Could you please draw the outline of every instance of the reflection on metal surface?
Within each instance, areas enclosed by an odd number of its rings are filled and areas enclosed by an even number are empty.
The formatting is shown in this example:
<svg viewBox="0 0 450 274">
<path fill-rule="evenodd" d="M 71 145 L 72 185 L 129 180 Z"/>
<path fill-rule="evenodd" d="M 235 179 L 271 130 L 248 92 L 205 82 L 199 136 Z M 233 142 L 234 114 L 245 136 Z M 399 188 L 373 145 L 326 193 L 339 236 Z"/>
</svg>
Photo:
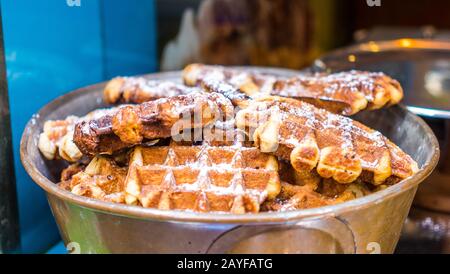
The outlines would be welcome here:
<svg viewBox="0 0 450 274">
<path fill-rule="evenodd" d="M 441 61 L 437 61 L 434 66 L 429 71 L 425 73 L 425 77 L 424 81 L 425 85 L 425 89 L 434 97 L 439 100 L 444 100 L 450 103 L 450 62 Z"/>
<path fill-rule="evenodd" d="M 356 58 L 354 54 L 353 56 L 352 54 L 348 56 L 348 61 L 351 62 L 356 62 Z"/>
<path fill-rule="evenodd" d="M 399 49 L 403 48 L 422 49 L 432 49 L 437 50 L 448 49 L 450 42 L 446 41 L 429 40 L 421 39 L 397 39 L 399 40 L 383 41 L 369 41 L 368 43 L 364 43 L 336 51 L 334 53 L 345 50 L 349 52 L 364 51 L 369 51 L 373 45 L 377 45 L 380 51 L 384 51 L 388 49 L 395 49 L 393 48 Z"/>
<path fill-rule="evenodd" d="M 287 223 L 279 225 L 268 225 L 255 227 L 249 226 L 239 226 L 234 229 L 228 231 L 215 240 L 209 248 L 207 253 L 225 253 L 248 254 L 262 253 L 265 254 L 305 254 L 309 253 L 320 254 L 351 254 L 356 252 L 355 240 L 353 232 L 347 223 L 333 217 L 311 220 L 306 220 L 294 223 Z M 368 246 L 372 245 L 369 242 Z M 370 249 L 367 251 L 374 251 Z"/>
<path fill-rule="evenodd" d="M 413 44 L 415 44 L 415 40 L 409 39 L 400 39 L 398 42 L 399 46 L 401 47 L 408 48 L 413 47 Z"/>
<path fill-rule="evenodd" d="M 371 40 L 368 44 L 369 50 L 372 52 L 379 52 L 380 50 L 380 48 L 376 42 L 372 41 Z"/>
<path fill-rule="evenodd" d="M 434 118 L 441 118 L 450 119 L 449 112 L 447 111 L 437 109 L 425 108 L 421 107 L 407 106 L 408 110 L 416 114 L 416 115 Z"/>
</svg>

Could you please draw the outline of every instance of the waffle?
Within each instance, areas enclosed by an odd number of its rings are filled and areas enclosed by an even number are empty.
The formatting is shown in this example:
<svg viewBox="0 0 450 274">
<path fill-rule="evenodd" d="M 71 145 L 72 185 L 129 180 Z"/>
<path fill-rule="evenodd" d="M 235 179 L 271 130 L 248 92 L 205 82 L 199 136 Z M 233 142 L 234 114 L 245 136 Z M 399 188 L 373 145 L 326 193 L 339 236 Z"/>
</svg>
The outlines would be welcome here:
<svg viewBox="0 0 450 274">
<path fill-rule="evenodd" d="M 104 91 L 104 100 L 108 103 L 139 103 L 135 105 L 123 105 L 113 109 L 96 111 L 82 118 L 71 116 L 64 120 L 46 122 L 39 141 L 39 148 L 47 159 L 63 158 L 71 162 L 92 158 L 89 164 L 75 163 L 62 172 L 60 187 L 78 195 L 107 201 L 158 209 L 233 213 L 238 214 L 302 209 L 330 205 L 354 199 L 385 188 L 416 173 L 419 168 L 412 158 L 380 133 L 351 119 L 331 112 L 351 114 L 363 109 L 373 109 L 396 103 L 403 97 L 398 83 L 382 74 L 359 72 L 350 72 L 328 75 L 300 76 L 288 79 L 266 74 L 194 64 L 187 67 L 183 73 L 183 81 L 191 87 L 133 77 L 115 78 L 108 83 Z"/>
<path fill-rule="evenodd" d="M 276 80 L 275 76 L 269 74 L 257 73 L 250 71 L 245 71 L 227 68 L 220 66 L 212 66 L 200 64 L 191 64 L 184 69 L 182 75 L 184 83 L 188 86 L 199 86 L 210 92 L 216 92 L 224 95 L 231 100 L 234 104 L 240 106 L 252 97 L 256 96 L 260 93 L 270 93 Z"/>
<path fill-rule="evenodd" d="M 387 105 L 393 105 L 399 103 L 403 97 L 403 92 L 401 86 L 397 81 L 382 73 L 376 73 L 357 71 L 349 71 L 332 74 L 315 74 L 311 76 L 299 76 L 289 79 L 276 81 L 271 94 L 286 97 L 297 98 L 334 112 L 347 115 L 351 115 L 367 108 L 369 110 L 382 108 Z"/>
<path fill-rule="evenodd" d="M 255 144 L 263 152 L 272 153 L 284 160 L 289 161 L 299 174 L 309 180 L 316 174 L 323 178 L 332 178 L 337 182 L 347 184 L 359 180 L 379 185 L 394 179 L 390 177 L 403 179 L 410 176 L 418 171 L 418 167 L 414 160 L 380 133 L 346 117 L 334 114 L 301 101 L 277 97 L 267 97 L 252 103 L 249 107 L 238 112 L 236 116 L 237 127 L 246 130 L 249 135 L 253 137 Z"/>
<path fill-rule="evenodd" d="M 85 170 L 86 166 L 80 163 L 75 163 L 70 165 L 62 171 L 61 176 L 60 182 L 69 182 L 69 184 L 71 180 L 74 175 Z M 70 185 L 71 184 L 66 185 L 69 186 L 69 190 L 71 190 Z"/>
<path fill-rule="evenodd" d="M 81 159 L 83 155 L 73 141 L 74 130 L 75 124 L 80 122 L 98 118 L 106 115 L 115 110 L 114 109 L 101 109 L 91 112 L 84 117 L 70 116 L 63 120 L 50 120 L 45 122 L 42 132 L 39 137 L 38 146 L 39 149 L 46 159 L 50 160 L 59 159 L 63 159 L 72 163 Z"/>
<path fill-rule="evenodd" d="M 320 207 L 340 203 L 362 197 L 370 193 L 370 191 L 363 185 L 355 183 L 348 185 L 343 185 L 337 184 L 343 189 L 332 196 L 327 195 L 316 191 L 309 186 L 299 186 L 284 182 L 282 182 L 280 194 L 278 195 L 276 199 L 265 201 L 261 207 L 261 211 L 286 211 L 304 209 Z"/>
<path fill-rule="evenodd" d="M 233 112 L 233 107 L 230 101 L 220 94 L 216 93 L 206 93 L 197 91 L 189 94 L 160 99 L 136 105 L 131 105 L 120 107 L 114 112 L 109 113 L 99 118 L 86 121 L 76 124 L 74 135 L 74 142 L 83 153 L 88 155 L 103 154 L 112 154 L 117 151 L 134 145 L 141 144 L 149 140 L 170 137 L 186 129 L 197 128 L 201 128 L 219 121 L 225 121 L 232 118 Z"/>
<path fill-rule="evenodd" d="M 193 64 L 186 67 L 183 72 L 184 83 L 190 86 L 211 86 L 220 87 L 217 82 L 227 84 L 252 97 L 257 97 L 263 95 L 271 95 L 287 97 L 298 99 L 339 114 L 351 115 L 365 109 L 378 109 L 385 106 L 399 103 L 403 96 L 402 88 L 397 81 L 382 73 L 374 73 L 358 71 L 352 71 L 329 74 L 300 75 L 290 78 L 286 78 L 260 73 L 244 71 L 217 66 L 209 66 L 198 64 Z"/>
<path fill-rule="evenodd" d="M 249 96 L 255 95 L 261 92 L 264 93 L 270 93 L 273 88 L 273 86 L 277 79 L 274 75 L 263 73 L 258 73 L 247 70 L 244 71 L 220 66 L 214 66 L 199 64 L 191 64 L 184 68 L 182 76 L 184 83 L 189 86 L 200 86 L 205 82 L 212 81 L 210 82 L 216 81 L 226 83 L 233 86 Z"/>
<path fill-rule="evenodd" d="M 278 164 L 275 157 L 265 154 L 254 148 L 247 148 L 238 146 L 222 147 L 214 147 L 206 145 L 198 146 L 180 146 L 173 145 L 164 147 L 137 147 L 133 150 L 130 162 L 129 174 L 125 183 L 126 204 L 139 204 L 145 207 L 164 209 L 188 210 L 204 212 L 227 212 L 240 214 L 248 212 L 258 212 L 261 203 L 268 199 L 274 199 L 280 190 L 280 183 L 278 175 Z"/>
<path fill-rule="evenodd" d="M 246 108 L 251 101 L 251 97 L 242 92 L 234 86 L 228 83 L 222 81 L 210 80 L 206 79 L 201 83 L 201 87 L 205 90 L 209 92 L 213 92 L 221 94 L 230 100 L 234 106 L 242 108 Z"/>
<path fill-rule="evenodd" d="M 334 203 L 338 203 L 346 201 L 365 196 L 371 193 L 379 187 L 373 187 L 373 185 L 361 182 L 357 182 L 349 184 L 341 184 L 331 179 L 323 179 L 319 187 L 316 191 L 325 197 L 333 199 Z"/>
<path fill-rule="evenodd" d="M 39 135 L 38 148 L 47 160 L 53 160 L 60 157 L 67 160 L 71 162 L 78 160 L 82 155 L 76 146 L 72 153 L 66 153 L 63 148 L 63 140 L 67 138 L 73 130 L 75 124 L 80 118 L 76 116 L 70 116 L 63 120 L 54 120 L 46 121 L 43 128 L 43 132 Z"/>
<path fill-rule="evenodd" d="M 149 80 L 142 77 L 116 77 L 108 82 L 104 89 L 103 93 L 105 102 L 111 104 L 125 103 L 130 104 L 137 104 L 155 100 L 157 99 L 187 94 L 193 91 L 193 89 L 185 86 L 176 84 L 168 81 L 159 81 Z"/>
<path fill-rule="evenodd" d="M 216 124 L 200 129 L 194 129 L 189 131 L 185 131 L 181 134 L 170 137 L 170 142 L 168 142 L 168 139 L 162 139 L 164 144 L 171 143 L 172 145 L 193 146 L 198 146 L 203 144 L 215 147 L 229 146 L 233 146 L 237 145 L 247 147 L 253 147 L 253 142 L 251 142 L 247 135 L 245 131 L 239 129 L 233 128 L 221 128 Z M 232 125 L 234 126 L 234 121 L 230 121 L 233 123 Z"/>
<path fill-rule="evenodd" d="M 245 148 L 237 146 L 224 147 L 198 146 L 186 146 L 173 142 L 168 146 L 163 146 L 147 148 L 137 147 L 133 150 L 130 159 L 131 168 L 118 166 L 115 160 L 105 157 L 94 157 L 88 166 L 77 164 L 71 165 L 62 172 L 59 187 L 78 195 L 116 203 L 124 203 L 162 209 L 190 210 L 204 212 L 224 212 L 239 213 L 265 211 L 282 211 L 312 208 L 344 202 L 369 194 L 370 190 L 361 183 L 353 183 L 349 185 L 343 185 L 328 179 L 322 181 L 319 188 L 308 184 L 300 186 L 285 182 L 281 182 L 277 172 L 287 174 L 292 173 L 291 169 L 280 169 L 279 164 L 273 156 L 261 153 L 254 148 Z"/>
<path fill-rule="evenodd" d="M 114 160 L 100 156 L 93 158 L 89 164 L 85 168 L 77 164 L 72 165 L 63 171 L 61 181 L 59 187 L 68 190 L 77 195 L 93 198 L 105 201 L 120 203 L 124 203 L 125 199 L 124 184 L 128 169 L 125 167 L 119 167 Z"/>
</svg>

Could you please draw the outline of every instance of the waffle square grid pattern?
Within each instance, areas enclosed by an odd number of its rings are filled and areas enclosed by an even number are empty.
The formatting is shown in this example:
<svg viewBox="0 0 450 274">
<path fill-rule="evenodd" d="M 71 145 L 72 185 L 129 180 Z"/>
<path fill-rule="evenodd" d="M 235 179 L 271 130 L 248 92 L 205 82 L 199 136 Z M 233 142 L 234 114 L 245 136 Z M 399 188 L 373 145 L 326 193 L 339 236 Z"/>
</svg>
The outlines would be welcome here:
<svg viewBox="0 0 450 274">
<path fill-rule="evenodd" d="M 125 183 L 126 203 L 131 204 L 139 203 L 146 207 L 165 209 L 191 210 L 203 212 L 228 212 L 235 213 L 258 212 L 260 204 L 267 198 L 273 198 L 280 192 L 280 180 L 278 174 L 278 163 L 275 157 L 261 153 L 258 149 L 235 146 L 227 147 L 212 147 L 204 145 L 200 146 L 135 147 L 131 157 L 129 172 Z"/>
</svg>

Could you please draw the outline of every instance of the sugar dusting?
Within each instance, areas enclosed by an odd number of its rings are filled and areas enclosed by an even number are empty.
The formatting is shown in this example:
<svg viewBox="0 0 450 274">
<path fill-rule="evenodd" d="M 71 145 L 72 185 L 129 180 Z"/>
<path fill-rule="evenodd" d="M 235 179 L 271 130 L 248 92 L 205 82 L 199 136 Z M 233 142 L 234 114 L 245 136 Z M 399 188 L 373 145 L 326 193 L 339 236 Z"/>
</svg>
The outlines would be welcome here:
<svg viewBox="0 0 450 274">
<path fill-rule="evenodd" d="M 282 122 L 286 131 L 279 134 L 278 141 L 280 144 L 292 148 L 298 146 L 303 140 L 299 139 L 294 133 L 300 128 L 302 132 L 301 136 L 306 136 L 309 131 L 315 132 L 316 137 L 323 134 L 323 132 L 328 130 L 333 133 L 326 137 L 338 142 L 339 146 L 351 155 L 355 155 L 360 162 L 363 170 L 374 171 L 380 163 L 380 159 L 384 154 L 377 152 L 389 150 L 393 157 L 392 161 L 402 161 L 405 157 L 399 156 L 398 149 L 390 149 L 386 141 L 387 139 L 379 132 L 364 126 L 357 122 L 347 117 L 331 113 L 325 110 L 317 108 L 307 103 L 299 101 L 294 102 L 275 101 L 264 101 L 251 105 L 249 109 L 244 110 L 252 116 L 269 116 L 275 113 L 281 113 Z M 411 168 L 411 164 L 405 164 Z"/>
<path fill-rule="evenodd" d="M 246 162 L 243 155 L 245 153 L 254 153 L 257 161 L 264 161 L 267 157 L 267 155 L 260 153 L 258 149 L 244 147 L 237 141 L 235 145 L 223 147 L 212 147 L 206 144 L 199 146 L 190 147 L 178 146 L 169 146 L 165 158 L 161 164 L 153 163 L 131 164 L 130 166 L 140 169 L 146 169 L 157 170 L 165 173 L 163 180 L 160 186 L 171 193 L 197 193 L 198 197 L 202 197 L 203 203 L 198 203 L 201 210 L 207 210 L 208 201 L 206 197 L 209 192 L 217 196 L 228 196 L 233 197 L 233 203 L 244 203 L 242 199 L 249 199 L 259 204 L 265 200 L 268 194 L 266 187 L 262 188 L 260 186 L 253 187 L 247 184 L 244 174 L 248 172 L 260 174 L 260 180 L 264 180 L 262 175 L 275 174 L 274 169 L 267 169 L 256 164 Z M 176 177 L 175 174 L 183 171 L 185 178 L 195 177 L 194 181 L 188 182 L 184 182 Z M 224 178 L 231 176 L 228 182 L 217 184 L 215 181 L 215 176 L 225 176 Z M 143 190 L 142 199 L 149 195 L 152 196 L 152 192 L 161 190 L 149 190 L 148 188 Z M 140 153 L 154 153 L 151 148 Z M 259 181 L 258 185 L 263 184 L 267 186 L 268 182 Z M 189 155 L 188 160 L 181 155 Z"/>
</svg>

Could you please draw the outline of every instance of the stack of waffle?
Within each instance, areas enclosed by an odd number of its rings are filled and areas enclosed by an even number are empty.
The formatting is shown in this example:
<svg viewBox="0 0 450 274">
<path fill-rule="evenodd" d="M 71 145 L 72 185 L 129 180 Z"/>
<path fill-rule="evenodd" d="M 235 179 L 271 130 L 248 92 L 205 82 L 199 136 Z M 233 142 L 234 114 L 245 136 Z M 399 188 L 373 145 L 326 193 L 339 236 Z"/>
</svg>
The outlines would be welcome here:
<svg viewBox="0 0 450 274">
<path fill-rule="evenodd" d="M 38 146 L 47 159 L 62 158 L 73 164 L 62 172 L 60 187 L 79 195 L 111 202 L 168 210 L 187 210 L 201 212 L 224 212 L 238 214 L 301 209 L 335 204 L 363 196 L 396 183 L 416 173 L 418 168 L 414 160 L 380 133 L 342 115 L 355 113 L 367 109 L 375 109 L 398 103 L 402 96 L 401 88 L 396 81 L 381 73 L 351 72 L 328 75 L 299 76 L 288 79 L 277 76 L 220 67 L 193 64 L 183 71 L 184 85 L 167 82 L 149 81 L 143 78 L 115 78 L 108 83 L 104 91 L 104 101 L 111 104 L 127 103 L 108 110 L 99 110 L 81 118 L 71 116 L 64 120 L 46 122 Z"/>
</svg>

